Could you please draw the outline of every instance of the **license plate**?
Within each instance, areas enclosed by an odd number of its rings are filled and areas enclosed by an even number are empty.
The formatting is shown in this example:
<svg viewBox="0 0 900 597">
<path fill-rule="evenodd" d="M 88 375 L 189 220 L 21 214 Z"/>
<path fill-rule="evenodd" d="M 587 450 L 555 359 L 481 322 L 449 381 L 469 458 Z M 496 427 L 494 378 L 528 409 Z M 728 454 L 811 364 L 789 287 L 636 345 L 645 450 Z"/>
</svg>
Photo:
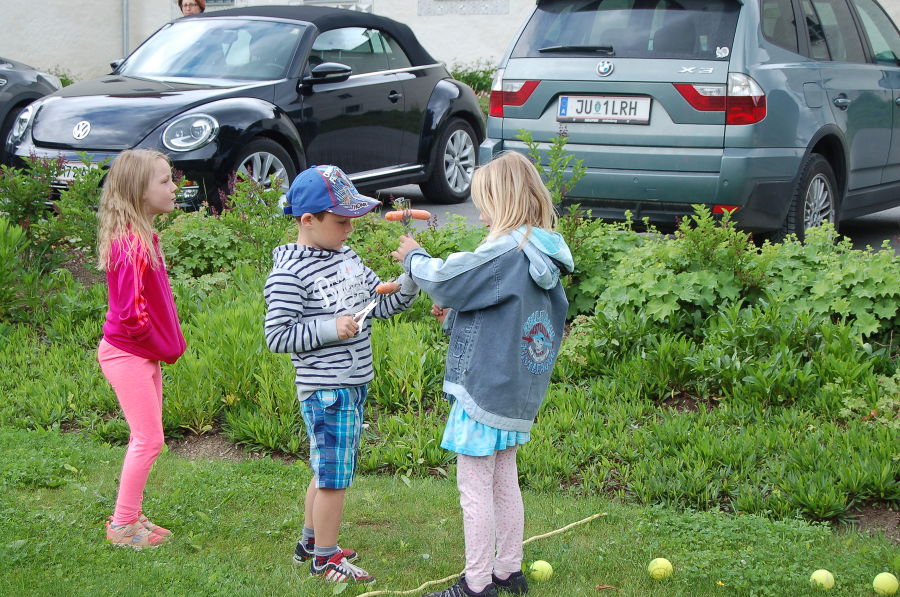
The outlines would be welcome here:
<svg viewBox="0 0 900 597">
<path fill-rule="evenodd" d="M 557 121 L 564 122 L 608 123 L 619 124 L 649 124 L 650 116 L 651 99 L 647 97 L 617 96 L 585 96 L 563 95 L 559 97 Z"/>
<path fill-rule="evenodd" d="M 81 162 L 66 162 L 64 169 L 56 178 L 56 182 L 64 184 L 68 184 L 74 181 L 77 176 L 86 172 L 89 168 L 92 169 L 98 166 L 94 164 L 88 166 Z"/>
</svg>

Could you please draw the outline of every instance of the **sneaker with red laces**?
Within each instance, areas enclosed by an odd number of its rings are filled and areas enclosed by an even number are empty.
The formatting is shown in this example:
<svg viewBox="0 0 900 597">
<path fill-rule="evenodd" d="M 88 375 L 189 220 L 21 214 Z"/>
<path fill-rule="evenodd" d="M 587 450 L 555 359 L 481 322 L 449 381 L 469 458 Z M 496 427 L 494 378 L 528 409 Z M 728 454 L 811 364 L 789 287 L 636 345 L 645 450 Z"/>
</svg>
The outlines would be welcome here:
<svg viewBox="0 0 900 597">
<path fill-rule="evenodd" d="M 305 543 L 301 538 L 297 543 L 293 557 L 294 564 L 302 564 L 314 557 L 314 540 Z M 338 548 L 341 551 L 348 562 L 355 562 L 359 557 L 358 553 L 351 549 L 341 549 L 339 545 Z"/>
<path fill-rule="evenodd" d="M 315 557 L 310 562 L 311 576 L 321 576 L 325 581 L 337 583 L 349 583 L 370 584 L 375 582 L 375 578 L 366 571 L 348 562 L 341 550 L 330 557 L 325 564 L 317 567 Z"/>
<path fill-rule="evenodd" d="M 106 541 L 115 546 L 122 547 L 129 547 L 136 550 L 158 547 L 167 541 L 167 537 L 155 534 L 146 529 L 140 522 L 122 525 L 115 525 L 110 521 L 106 521 Z"/>
</svg>

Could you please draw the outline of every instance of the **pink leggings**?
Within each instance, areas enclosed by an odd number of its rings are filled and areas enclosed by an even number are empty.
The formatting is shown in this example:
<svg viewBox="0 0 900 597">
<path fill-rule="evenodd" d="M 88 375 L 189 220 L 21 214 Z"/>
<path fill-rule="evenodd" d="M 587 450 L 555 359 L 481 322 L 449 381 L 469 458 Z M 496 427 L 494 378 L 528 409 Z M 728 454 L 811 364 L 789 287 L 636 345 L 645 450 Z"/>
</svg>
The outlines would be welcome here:
<svg viewBox="0 0 900 597">
<path fill-rule="evenodd" d="M 113 519 L 113 524 L 132 524 L 136 521 L 141 511 L 144 488 L 152 466 L 162 449 L 164 442 L 162 419 L 162 387 L 160 362 L 133 355 L 111 345 L 103 339 L 98 348 L 98 359 L 104 375 L 114 390 L 130 429 L 130 437 L 121 472 L 119 488 Z"/>
<path fill-rule="evenodd" d="M 467 586 L 478 593 L 490 582 L 492 572 L 502 578 L 521 569 L 523 554 L 524 508 L 519 487 L 516 460 L 517 447 L 514 446 L 485 457 L 475 457 L 457 454 L 457 483 L 463 515 L 466 561 L 465 571 Z"/>
</svg>

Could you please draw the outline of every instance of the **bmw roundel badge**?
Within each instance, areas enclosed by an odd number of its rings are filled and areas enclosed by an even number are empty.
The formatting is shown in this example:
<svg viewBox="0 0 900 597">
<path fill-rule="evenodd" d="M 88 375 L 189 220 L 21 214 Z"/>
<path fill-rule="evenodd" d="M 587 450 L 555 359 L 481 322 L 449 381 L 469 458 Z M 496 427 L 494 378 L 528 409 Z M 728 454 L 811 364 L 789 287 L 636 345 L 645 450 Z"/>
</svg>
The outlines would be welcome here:
<svg viewBox="0 0 900 597">
<path fill-rule="evenodd" d="M 607 76 L 611 74 L 614 70 L 614 66 L 612 62 L 604 60 L 599 63 L 597 67 L 597 73 L 601 76 Z"/>
</svg>

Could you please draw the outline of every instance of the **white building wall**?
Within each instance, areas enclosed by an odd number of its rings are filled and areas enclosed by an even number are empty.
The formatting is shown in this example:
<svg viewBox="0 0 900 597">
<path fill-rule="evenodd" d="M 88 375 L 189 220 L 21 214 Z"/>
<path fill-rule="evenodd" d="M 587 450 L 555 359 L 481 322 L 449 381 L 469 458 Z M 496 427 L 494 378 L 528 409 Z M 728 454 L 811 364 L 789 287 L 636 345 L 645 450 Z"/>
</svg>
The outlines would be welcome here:
<svg viewBox="0 0 900 597">
<path fill-rule="evenodd" d="M 174 0 L 41 0 L 37 2 L 18 0 L 0 0 L 0 56 L 29 64 L 43 70 L 65 74 L 77 80 L 98 76 L 109 72 L 109 62 L 122 57 L 162 25 L 181 15 Z M 342 0 L 408 24 L 428 51 L 436 58 L 450 65 L 459 64 L 471 65 L 478 61 L 496 62 L 503 54 L 507 45 L 533 7 L 535 0 Z M 234 6 L 273 4 L 302 4 L 303 0 L 234 0 Z M 900 24 L 900 0 L 880 0 L 896 22 Z M 126 26 L 129 39 L 124 40 Z"/>
</svg>

